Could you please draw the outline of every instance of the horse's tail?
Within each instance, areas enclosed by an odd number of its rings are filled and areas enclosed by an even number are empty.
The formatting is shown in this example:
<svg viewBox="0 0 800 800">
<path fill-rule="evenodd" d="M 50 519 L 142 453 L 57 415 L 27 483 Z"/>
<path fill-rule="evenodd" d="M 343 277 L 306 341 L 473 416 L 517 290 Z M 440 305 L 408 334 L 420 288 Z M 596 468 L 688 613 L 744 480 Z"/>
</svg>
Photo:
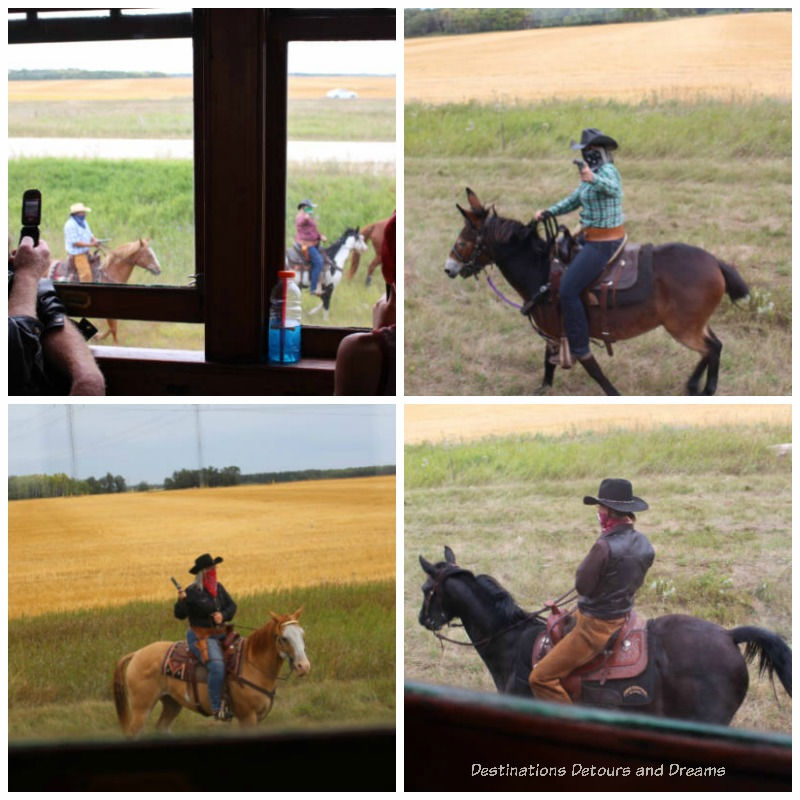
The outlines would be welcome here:
<svg viewBox="0 0 800 800">
<path fill-rule="evenodd" d="M 718 260 L 718 262 L 724 278 L 726 291 L 733 302 L 742 299 L 749 297 L 749 288 L 748 286 L 735 267 Z"/>
<path fill-rule="evenodd" d="M 745 658 L 749 663 L 759 656 L 759 675 L 768 672 L 771 681 L 775 671 L 789 696 L 792 694 L 792 651 L 781 637 L 776 634 L 761 628 L 750 626 L 742 626 L 730 631 L 735 644 L 746 643 Z"/>
<path fill-rule="evenodd" d="M 130 720 L 130 708 L 129 708 L 126 676 L 127 666 L 135 653 L 129 653 L 118 661 L 115 668 L 113 680 L 113 687 L 115 706 L 119 722 L 123 732 L 127 733 Z"/>
</svg>

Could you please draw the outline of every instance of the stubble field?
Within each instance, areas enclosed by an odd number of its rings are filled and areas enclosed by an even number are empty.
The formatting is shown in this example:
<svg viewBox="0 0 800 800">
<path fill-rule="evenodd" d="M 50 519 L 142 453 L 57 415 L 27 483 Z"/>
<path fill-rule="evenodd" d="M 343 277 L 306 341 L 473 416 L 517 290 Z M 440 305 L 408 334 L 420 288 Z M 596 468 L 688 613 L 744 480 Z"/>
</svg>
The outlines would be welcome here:
<svg viewBox="0 0 800 800">
<path fill-rule="evenodd" d="M 16 501 L 9 504 L 9 614 L 12 619 L 44 613 L 123 605 L 134 601 L 175 599 L 170 575 L 184 584 L 193 578 L 187 573 L 197 555 L 206 552 L 225 557 L 219 578 L 239 595 L 269 590 L 328 583 L 341 584 L 393 579 L 395 568 L 395 476 L 251 486 Z"/>
</svg>

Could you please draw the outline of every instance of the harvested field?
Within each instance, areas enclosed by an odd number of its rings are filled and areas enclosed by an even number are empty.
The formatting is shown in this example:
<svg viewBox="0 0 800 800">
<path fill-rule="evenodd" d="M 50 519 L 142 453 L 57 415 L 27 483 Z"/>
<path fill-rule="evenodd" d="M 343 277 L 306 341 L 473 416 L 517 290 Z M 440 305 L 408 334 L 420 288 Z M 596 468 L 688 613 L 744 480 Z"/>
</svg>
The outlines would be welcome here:
<svg viewBox="0 0 800 800">
<path fill-rule="evenodd" d="M 395 574 L 395 476 L 222 488 L 18 501 L 9 503 L 9 617 L 114 606 L 136 601 L 174 598 L 170 575 L 185 585 L 193 578 L 187 572 L 197 555 L 207 552 L 224 557 L 219 577 L 241 596 L 261 591 L 324 584 L 354 583 L 393 579 Z"/>
<path fill-rule="evenodd" d="M 673 19 L 666 21 L 532 30 L 412 39 L 405 41 L 405 102 L 439 103 L 532 101 L 598 97 L 628 102 L 673 99 L 687 101 L 697 98 L 735 99 L 763 95 L 791 99 L 791 11 Z"/>
<path fill-rule="evenodd" d="M 114 100 L 159 100 L 192 97 L 192 77 L 168 77 L 160 78 L 87 80 L 8 81 L 9 102 Z M 289 99 L 306 99 L 323 98 L 329 89 L 344 88 L 357 92 L 360 98 L 381 99 L 395 99 L 395 78 L 379 76 L 318 76 L 308 77 L 289 76 Z"/>
<path fill-rule="evenodd" d="M 787 404 L 777 405 L 635 405 L 617 404 L 555 405 L 549 402 L 525 405 L 501 405 L 463 404 L 458 406 L 446 405 L 405 405 L 405 444 L 469 441 L 489 436 L 502 436 L 522 434 L 541 434 L 553 436 L 584 430 L 606 431 L 614 428 L 640 430 L 666 425 L 695 426 L 766 423 L 771 425 L 791 423 L 791 406 Z"/>
</svg>

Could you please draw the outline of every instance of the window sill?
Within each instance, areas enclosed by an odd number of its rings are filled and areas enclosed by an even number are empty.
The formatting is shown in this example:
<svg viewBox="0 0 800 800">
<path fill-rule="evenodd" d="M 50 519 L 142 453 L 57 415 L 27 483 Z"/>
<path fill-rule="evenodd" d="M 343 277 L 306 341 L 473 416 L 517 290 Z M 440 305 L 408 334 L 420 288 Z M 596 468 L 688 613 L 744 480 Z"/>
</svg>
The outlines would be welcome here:
<svg viewBox="0 0 800 800">
<path fill-rule="evenodd" d="M 333 395 L 335 360 L 326 358 L 305 358 L 293 365 L 262 364 L 230 364 L 206 361 L 203 351 L 92 346 L 92 351 L 106 380 L 108 396 L 194 395 L 205 396 Z"/>
</svg>

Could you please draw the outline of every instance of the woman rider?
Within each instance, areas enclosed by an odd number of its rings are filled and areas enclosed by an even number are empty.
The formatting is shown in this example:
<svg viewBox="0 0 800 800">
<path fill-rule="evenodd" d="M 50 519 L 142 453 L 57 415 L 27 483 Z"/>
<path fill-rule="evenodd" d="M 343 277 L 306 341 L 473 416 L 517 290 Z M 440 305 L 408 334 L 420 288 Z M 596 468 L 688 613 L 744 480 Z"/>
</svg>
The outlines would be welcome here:
<svg viewBox="0 0 800 800">
<path fill-rule="evenodd" d="M 318 289 L 318 283 L 324 264 L 324 260 L 319 248 L 320 241 L 326 241 L 326 237 L 321 234 L 313 217 L 313 210 L 315 206 L 309 199 L 305 199 L 297 206 L 298 212 L 295 219 L 296 237 L 296 242 L 306 249 L 312 265 L 310 275 L 310 293 L 315 294 L 321 294 L 321 287 Z"/>
<path fill-rule="evenodd" d="M 582 291 L 598 277 L 606 264 L 622 243 L 624 237 L 622 203 L 623 192 L 621 178 L 610 154 L 618 146 L 616 141 L 595 128 L 582 130 L 581 143 L 571 142 L 571 149 L 581 149 L 584 161 L 580 168 L 581 184 L 570 195 L 547 209 L 536 211 L 535 220 L 541 220 L 547 212 L 556 217 L 581 207 L 580 220 L 584 244 L 563 275 L 560 287 L 560 300 L 565 329 L 572 357 L 585 361 L 591 358 L 588 321 L 580 296 Z"/>
<path fill-rule="evenodd" d="M 578 593 L 578 606 L 575 625 L 534 668 L 529 677 L 530 688 L 536 698 L 571 703 L 571 699 L 560 681 L 602 652 L 611 636 L 621 628 L 632 609 L 635 593 L 641 586 L 655 556 L 653 548 L 647 537 L 634 529 L 635 512 L 650 508 L 645 501 L 633 495 L 631 482 L 623 479 L 606 479 L 601 482 L 597 497 L 584 496 L 584 504 L 598 505 L 597 515 L 601 534 L 577 569 L 575 585 Z"/>
<path fill-rule="evenodd" d="M 195 581 L 180 593 L 174 608 L 174 614 L 179 620 L 188 618 L 187 643 L 192 651 L 208 669 L 208 687 L 212 716 L 218 720 L 230 719 L 230 711 L 222 706 L 222 692 L 225 674 L 222 645 L 225 635 L 224 624 L 232 619 L 238 608 L 221 583 L 217 581 L 216 565 L 224 560 L 220 556 L 214 559 L 207 553 L 196 558 L 195 565 L 188 571 L 196 576 Z"/>
</svg>

